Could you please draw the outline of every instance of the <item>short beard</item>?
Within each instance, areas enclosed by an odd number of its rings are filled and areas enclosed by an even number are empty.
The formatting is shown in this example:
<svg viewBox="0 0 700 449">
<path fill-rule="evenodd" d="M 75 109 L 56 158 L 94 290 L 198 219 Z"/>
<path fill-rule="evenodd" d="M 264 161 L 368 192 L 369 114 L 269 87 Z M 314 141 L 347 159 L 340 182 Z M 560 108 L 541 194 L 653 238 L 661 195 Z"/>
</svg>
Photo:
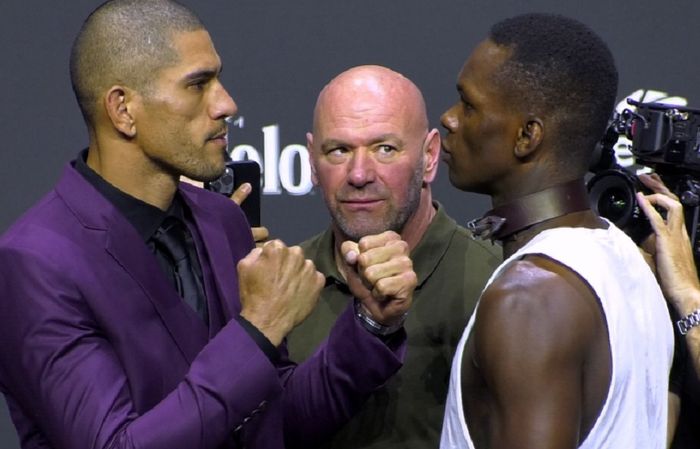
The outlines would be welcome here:
<svg viewBox="0 0 700 449">
<path fill-rule="evenodd" d="M 389 216 L 377 223 L 363 223 L 356 219 L 348 219 L 339 212 L 331 210 L 332 217 L 336 226 L 346 239 L 357 242 L 363 237 L 369 235 L 375 235 L 390 230 L 400 234 L 408 221 L 416 212 L 420 204 L 423 181 L 423 157 L 418 162 L 418 163 L 408 186 L 406 201 L 404 205 L 394 212 L 393 216 Z"/>
</svg>

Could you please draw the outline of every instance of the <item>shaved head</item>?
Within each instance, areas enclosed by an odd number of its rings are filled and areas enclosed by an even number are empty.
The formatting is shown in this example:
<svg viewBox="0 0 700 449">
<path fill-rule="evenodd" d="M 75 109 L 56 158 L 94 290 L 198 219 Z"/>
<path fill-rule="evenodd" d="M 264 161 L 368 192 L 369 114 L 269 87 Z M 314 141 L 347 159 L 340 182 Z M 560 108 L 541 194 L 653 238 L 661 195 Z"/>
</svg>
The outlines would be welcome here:
<svg viewBox="0 0 700 449">
<path fill-rule="evenodd" d="M 319 95 L 314 111 L 314 133 L 318 129 L 319 121 L 322 117 L 340 112 L 351 103 L 359 114 L 363 108 L 367 110 L 375 110 L 381 105 L 387 106 L 387 111 L 400 114 L 405 118 L 416 131 L 424 135 L 428 127 L 428 122 L 426 108 L 423 96 L 417 86 L 410 80 L 399 73 L 385 67 L 373 65 L 365 65 L 352 68 L 338 75 L 325 86 Z"/>
<path fill-rule="evenodd" d="M 171 0 L 111 0 L 101 5 L 87 18 L 73 44 L 70 61 L 70 72 L 73 89 L 84 117 L 88 125 L 93 125 L 97 106 L 102 94 L 113 85 L 122 85 L 147 94 L 151 82 L 160 70 L 177 62 L 177 54 L 172 45 L 174 34 L 205 29 L 195 14 L 183 6 Z"/>
</svg>

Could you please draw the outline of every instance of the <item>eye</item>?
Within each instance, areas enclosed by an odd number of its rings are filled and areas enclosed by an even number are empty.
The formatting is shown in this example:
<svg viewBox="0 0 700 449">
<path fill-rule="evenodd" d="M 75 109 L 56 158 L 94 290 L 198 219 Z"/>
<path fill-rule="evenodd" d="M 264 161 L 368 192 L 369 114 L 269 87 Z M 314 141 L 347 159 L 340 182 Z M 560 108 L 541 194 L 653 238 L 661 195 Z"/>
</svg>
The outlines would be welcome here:
<svg viewBox="0 0 700 449">
<path fill-rule="evenodd" d="M 196 91 L 200 91 L 204 90 L 209 83 L 211 79 L 209 78 L 196 78 L 198 79 L 194 79 L 188 84 L 188 88 Z"/>
<path fill-rule="evenodd" d="M 387 154 L 387 155 L 392 153 L 398 151 L 395 147 L 387 144 L 381 144 L 383 145 L 379 145 L 377 149 L 378 153 L 383 154 Z"/>
<path fill-rule="evenodd" d="M 324 153 L 327 159 L 332 163 L 341 163 L 346 160 L 349 153 L 349 149 L 345 147 L 339 146 L 337 147 L 332 147 L 325 150 Z"/>
<path fill-rule="evenodd" d="M 474 108 L 472 104 L 467 100 L 463 98 L 461 100 L 462 109 L 466 112 L 469 112 L 474 110 Z"/>
<path fill-rule="evenodd" d="M 399 152 L 398 148 L 392 145 L 386 144 L 380 144 L 375 148 L 375 152 L 377 159 L 387 161 L 385 160 L 390 160 L 394 158 Z"/>
</svg>

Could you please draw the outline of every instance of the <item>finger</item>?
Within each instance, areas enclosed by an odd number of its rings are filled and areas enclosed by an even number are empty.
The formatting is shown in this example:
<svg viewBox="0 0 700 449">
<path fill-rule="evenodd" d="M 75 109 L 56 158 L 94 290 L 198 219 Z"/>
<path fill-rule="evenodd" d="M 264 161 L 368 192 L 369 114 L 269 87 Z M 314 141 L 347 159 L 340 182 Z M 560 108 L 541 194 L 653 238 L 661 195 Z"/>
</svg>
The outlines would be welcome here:
<svg viewBox="0 0 700 449">
<path fill-rule="evenodd" d="M 648 188 L 654 192 L 668 196 L 674 199 L 678 199 L 676 195 L 672 193 L 664 183 L 658 174 L 654 173 L 650 174 L 640 174 L 636 177 Z"/>
<path fill-rule="evenodd" d="M 258 248 L 255 248 L 249 252 L 244 258 L 239 261 L 237 265 L 238 271 L 244 270 L 253 266 L 256 262 L 262 253 L 262 249 Z"/>
<path fill-rule="evenodd" d="M 367 280 L 369 284 L 374 285 L 382 279 L 400 275 L 401 273 L 413 271 L 412 261 L 407 255 L 402 255 L 380 262 L 365 266 L 362 260 L 358 265 L 358 269 L 363 277 Z M 364 258 L 368 254 L 362 254 L 360 258 Z"/>
<path fill-rule="evenodd" d="M 407 242 L 400 240 L 393 240 L 386 243 L 385 245 L 365 250 L 360 253 L 357 263 L 360 270 L 365 270 L 371 266 L 378 265 L 388 262 L 394 259 L 400 260 L 401 259 L 409 259 L 409 248 Z"/>
<path fill-rule="evenodd" d="M 265 227 L 253 227 L 251 228 L 253 237 L 256 244 L 265 242 L 269 237 L 269 232 L 267 228 Z"/>
<path fill-rule="evenodd" d="M 665 221 L 670 229 L 677 230 L 685 229 L 685 219 L 682 205 L 679 201 L 664 194 L 653 194 L 645 197 L 651 206 L 654 206 L 653 210 L 658 216 L 658 212 L 654 208 L 660 208 L 666 210 L 666 217 Z"/>
<path fill-rule="evenodd" d="M 359 248 L 361 253 L 372 248 L 380 247 L 385 245 L 389 242 L 399 240 L 401 239 L 400 235 L 393 231 L 386 231 L 380 234 L 366 236 L 360 239 L 358 243 Z"/>
<path fill-rule="evenodd" d="M 245 200 L 252 190 L 252 186 L 248 183 L 243 183 L 236 189 L 230 197 L 236 204 L 240 205 Z"/>
<path fill-rule="evenodd" d="M 664 225 L 663 219 L 656 209 L 654 208 L 649 199 L 651 195 L 648 197 L 638 191 L 636 194 L 637 202 L 642 210 L 649 220 L 655 232 L 658 232 L 660 228 Z"/>
<path fill-rule="evenodd" d="M 350 241 L 346 241 L 341 244 L 341 252 L 346 262 L 350 265 L 355 265 L 360 252 L 358 244 L 355 242 Z"/>
<path fill-rule="evenodd" d="M 404 300 L 411 297 L 417 283 L 417 276 L 413 270 L 409 270 L 400 272 L 393 276 L 385 277 L 379 280 L 374 284 L 374 288 L 372 292 L 372 297 L 380 301 L 393 300 Z"/>
</svg>

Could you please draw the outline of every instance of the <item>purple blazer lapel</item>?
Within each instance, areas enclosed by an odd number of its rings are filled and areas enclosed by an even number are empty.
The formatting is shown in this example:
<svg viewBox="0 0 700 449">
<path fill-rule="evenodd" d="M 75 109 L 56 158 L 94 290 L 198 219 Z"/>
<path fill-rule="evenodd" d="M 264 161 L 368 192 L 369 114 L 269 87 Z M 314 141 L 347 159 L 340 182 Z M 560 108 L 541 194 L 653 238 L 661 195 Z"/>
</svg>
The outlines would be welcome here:
<svg viewBox="0 0 700 449">
<path fill-rule="evenodd" d="M 148 300 L 153 304 L 166 328 L 188 363 L 191 363 L 208 340 L 207 328 L 194 311 L 182 301 L 176 291 L 170 284 L 141 238 L 131 224 L 98 192 L 78 173 L 70 165 L 56 187 L 57 192 L 87 229 L 102 230 L 106 235 L 104 250 L 110 254 L 115 261 L 115 269 L 124 269 L 141 288 L 145 297 L 125 298 L 123 300 L 140 301 Z M 111 285 L 104 288 L 119 288 L 119 285 Z"/>
<path fill-rule="evenodd" d="M 239 288 L 234 259 L 231 249 L 231 244 L 228 240 L 231 233 L 226 230 L 221 220 L 221 216 L 210 212 L 207 208 L 203 207 L 198 199 L 200 191 L 185 187 L 181 192 L 193 215 L 210 261 L 210 265 L 216 285 L 217 290 L 223 310 L 225 321 L 229 320 L 240 313 Z"/>
</svg>

